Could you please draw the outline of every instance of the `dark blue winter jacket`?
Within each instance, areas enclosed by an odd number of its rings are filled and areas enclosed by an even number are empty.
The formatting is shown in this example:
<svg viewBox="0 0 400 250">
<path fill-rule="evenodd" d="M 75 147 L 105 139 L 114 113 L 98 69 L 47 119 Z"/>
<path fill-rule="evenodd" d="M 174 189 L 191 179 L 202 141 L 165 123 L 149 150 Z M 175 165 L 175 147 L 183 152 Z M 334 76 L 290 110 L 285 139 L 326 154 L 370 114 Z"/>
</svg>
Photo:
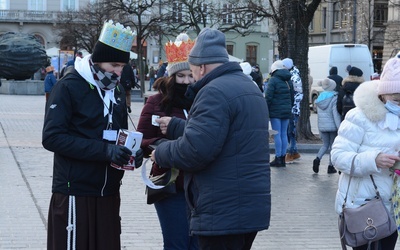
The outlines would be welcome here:
<svg viewBox="0 0 400 250">
<path fill-rule="evenodd" d="M 218 235 L 239 234 L 260 231 L 269 227 L 271 205 L 270 186 L 268 115 L 268 109 L 262 94 L 252 80 L 242 73 L 240 66 L 234 62 L 228 62 L 216 68 L 202 78 L 189 88 L 187 93 L 194 99 L 182 137 L 174 141 L 165 142 L 159 145 L 155 153 L 156 162 L 161 166 L 170 168 L 175 167 L 185 170 L 185 188 L 186 198 L 191 211 L 190 218 L 190 233 L 197 235 Z"/>
<path fill-rule="evenodd" d="M 265 97 L 268 105 L 269 113 L 269 118 L 290 119 L 292 113 L 291 112 L 293 104 L 294 99 L 293 85 L 291 80 L 291 76 L 290 72 L 286 69 L 280 69 L 273 72 L 271 77 L 269 81 Z"/>
</svg>

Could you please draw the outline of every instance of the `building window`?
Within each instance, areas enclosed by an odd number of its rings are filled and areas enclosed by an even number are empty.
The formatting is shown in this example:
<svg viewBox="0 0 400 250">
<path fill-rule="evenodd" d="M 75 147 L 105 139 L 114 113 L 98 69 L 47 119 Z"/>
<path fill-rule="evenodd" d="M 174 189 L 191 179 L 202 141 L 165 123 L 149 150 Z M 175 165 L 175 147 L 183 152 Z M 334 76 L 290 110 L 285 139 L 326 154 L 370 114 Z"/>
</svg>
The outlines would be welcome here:
<svg viewBox="0 0 400 250">
<path fill-rule="evenodd" d="M 43 11 L 47 10 L 44 8 L 46 7 L 45 4 L 45 0 L 29 0 L 28 3 L 28 10 L 33 11 Z"/>
<path fill-rule="evenodd" d="M 9 10 L 10 8 L 9 0 L 0 0 L 0 10 Z"/>
<path fill-rule="evenodd" d="M 257 46 L 255 45 L 247 45 L 246 48 L 246 61 L 250 63 L 252 65 L 256 65 L 257 63 Z"/>
<path fill-rule="evenodd" d="M 62 0 L 62 6 L 61 4 L 62 11 L 76 11 L 78 6 L 77 0 Z"/>
<path fill-rule="evenodd" d="M 226 48 L 229 55 L 233 55 L 233 53 L 234 45 L 226 45 Z"/>
<path fill-rule="evenodd" d="M 322 29 L 326 29 L 327 27 L 327 9 L 328 8 L 324 7 L 322 13 L 323 17 L 322 15 Z"/>
<path fill-rule="evenodd" d="M 341 3 L 337 2 L 333 4 L 333 24 L 334 28 L 339 28 L 341 26 L 340 23 L 340 4 Z"/>
<path fill-rule="evenodd" d="M 224 4 L 223 7 L 223 24 L 232 24 L 233 22 L 232 5 L 233 4 Z"/>
<path fill-rule="evenodd" d="M 182 22 L 182 3 L 180 3 L 174 2 L 173 5 L 172 16 L 172 20 L 174 23 L 178 23 Z"/>
<path fill-rule="evenodd" d="M 387 22 L 388 16 L 388 4 L 386 3 L 376 3 L 374 6 L 374 26 L 382 26 Z"/>
</svg>

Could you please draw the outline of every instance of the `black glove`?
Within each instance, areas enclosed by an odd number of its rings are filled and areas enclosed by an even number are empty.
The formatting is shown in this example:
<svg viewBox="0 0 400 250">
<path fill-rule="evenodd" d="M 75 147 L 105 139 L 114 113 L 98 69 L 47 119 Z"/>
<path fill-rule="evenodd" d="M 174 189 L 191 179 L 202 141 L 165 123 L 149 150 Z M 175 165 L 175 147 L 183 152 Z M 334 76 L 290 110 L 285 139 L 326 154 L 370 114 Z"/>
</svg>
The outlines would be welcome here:
<svg viewBox="0 0 400 250">
<path fill-rule="evenodd" d="M 129 106 L 127 106 L 127 109 L 128 113 L 131 113 L 131 107 Z"/>
<path fill-rule="evenodd" d="M 132 155 L 132 151 L 127 148 L 127 147 L 119 145 L 112 144 L 108 144 L 107 150 L 106 153 L 106 157 L 112 162 L 118 165 L 118 166 L 122 166 L 127 164 L 129 160 L 131 155 Z"/>
<path fill-rule="evenodd" d="M 135 158 L 135 168 L 140 168 L 143 162 L 143 160 L 144 154 L 142 149 L 140 147 L 138 151 L 136 151 Z"/>
</svg>

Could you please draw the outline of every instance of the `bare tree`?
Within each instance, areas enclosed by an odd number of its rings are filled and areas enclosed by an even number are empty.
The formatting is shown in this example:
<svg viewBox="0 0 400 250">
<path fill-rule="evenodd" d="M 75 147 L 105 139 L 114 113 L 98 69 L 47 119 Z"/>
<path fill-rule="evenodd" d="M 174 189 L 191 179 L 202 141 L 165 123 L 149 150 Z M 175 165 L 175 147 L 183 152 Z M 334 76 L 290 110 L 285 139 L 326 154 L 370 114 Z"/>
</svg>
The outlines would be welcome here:
<svg viewBox="0 0 400 250">
<path fill-rule="evenodd" d="M 108 3 L 107 1 L 97 1 L 99 2 L 89 4 L 78 12 L 72 11 L 67 11 L 61 14 L 58 21 L 59 25 L 59 35 L 64 43 L 64 47 L 80 49 L 84 49 L 91 53 L 100 35 L 104 22 L 112 17 L 117 17 L 113 13 L 109 11 L 107 7 Z"/>
<path fill-rule="evenodd" d="M 309 46 L 308 42 L 309 32 L 308 28 L 313 18 L 315 11 L 322 0 L 313 0 L 309 1 L 303 0 L 291 0 L 277 1 L 269 0 L 268 4 L 261 0 L 250 0 L 249 2 L 253 7 L 253 11 L 256 16 L 272 19 L 276 26 L 277 36 L 279 41 L 278 46 L 279 54 L 281 58 L 289 57 L 293 59 L 294 63 L 300 71 L 303 84 L 303 100 L 301 103 L 301 114 L 297 130 L 299 139 L 308 139 L 313 140 L 315 137 L 311 130 L 310 117 L 310 110 L 308 100 L 309 93 L 308 74 L 308 50 Z"/>
<path fill-rule="evenodd" d="M 132 29 L 136 31 L 137 50 L 138 58 L 138 64 L 140 79 L 140 83 L 142 95 L 145 90 L 145 61 L 143 61 L 143 46 L 147 38 L 151 36 L 154 37 L 163 35 L 163 31 L 160 25 L 167 15 L 160 12 L 160 4 L 163 1 L 157 0 L 113 0 L 109 1 L 110 9 L 121 14 L 124 25 L 129 25 Z"/>
<path fill-rule="evenodd" d="M 207 27 L 218 29 L 223 32 L 234 31 L 243 36 L 250 35 L 253 31 L 253 25 L 258 21 L 257 17 L 253 14 L 252 6 L 245 0 L 237 0 L 217 1 L 213 2 L 205 0 L 168 0 L 162 5 L 163 12 L 169 13 L 168 20 L 169 21 L 163 22 L 164 29 L 172 35 L 183 31 L 192 30 L 197 34 L 199 34 L 202 28 Z"/>
</svg>

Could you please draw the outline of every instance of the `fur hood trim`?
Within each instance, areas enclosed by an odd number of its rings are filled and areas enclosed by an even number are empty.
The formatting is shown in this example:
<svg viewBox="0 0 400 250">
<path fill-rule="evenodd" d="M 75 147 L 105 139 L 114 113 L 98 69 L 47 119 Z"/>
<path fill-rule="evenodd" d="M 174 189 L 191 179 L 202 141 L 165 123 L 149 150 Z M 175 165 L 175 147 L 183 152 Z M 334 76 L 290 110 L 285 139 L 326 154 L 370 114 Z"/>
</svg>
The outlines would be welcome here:
<svg viewBox="0 0 400 250">
<path fill-rule="evenodd" d="M 343 79 L 342 83 L 342 87 L 346 82 L 361 83 L 360 84 L 364 82 L 365 81 L 363 76 L 360 77 L 352 75 L 351 75 L 347 76 L 347 77 Z"/>
<path fill-rule="evenodd" d="M 385 119 L 387 111 L 385 107 L 383 102 L 379 98 L 377 93 L 377 89 L 379 81 L 375 80 L 376 81 L 367 81 L 362 84 L 355 90 L 354 95 L 354 102 L 357 107 L 360 108 L 367 118 L 373 122 L 377 122 Z"/>
</svg>

